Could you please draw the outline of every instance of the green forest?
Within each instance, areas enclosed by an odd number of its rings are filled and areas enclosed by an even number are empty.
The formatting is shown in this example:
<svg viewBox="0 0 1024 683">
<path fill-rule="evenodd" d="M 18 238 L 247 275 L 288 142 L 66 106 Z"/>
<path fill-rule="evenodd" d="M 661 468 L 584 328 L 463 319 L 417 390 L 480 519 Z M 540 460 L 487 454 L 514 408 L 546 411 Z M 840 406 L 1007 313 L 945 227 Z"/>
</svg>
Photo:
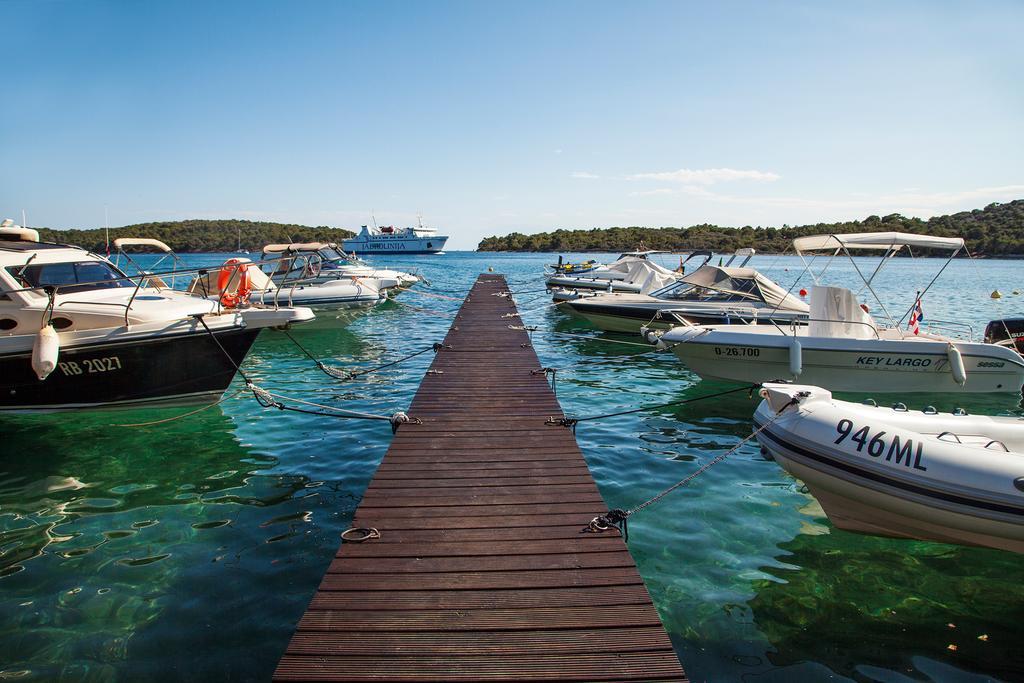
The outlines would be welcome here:
<svg viewBox="0 0 1024 683">
<path fill-rule="evenodd" d="M 243 251 L 260 251 L 265 244 L 276 243 L 326 241 L 338 242 L 354 235 L 351 231 L 323 226 L 315 227 L 291 224 L 228 219 L 224 220 L 196 220 L 153 222 L 110 228 L 109 235 L 111 242 L 117 237 L 153 238 L 161 240 L 177 252 L 233 252 L 239 249 L 239 240 Z M 40 238 L 44 240 L 81 246 L 96 252 L 104 252 L 106 248 L 106 232 L 105 228 L 56 230 L 39 227 Z"/>
<path fill-rule="evenodd" d="M 926 220 L 893 214 L 882 217 L 870 216 L 861 221 L 780 227 L 727 227 L 705 224 L 684 228 L 617 227 L 585 230 L 559 230 L 528 235 L 516 232 L 503 236 L 486 237 L 477 248 L 481 251 L 575 252 L 619 252 L 642 248 L 673 251 L 704 249 L 725 252 L 750 246 L 761 252 L 780 253 L 789 249 L 791 241 L 796 237 L 826 233 L 896 231 L 965 238 L 970 253 L 981 256 L 1024 255 L 1024 199 L 1007 203 L 993 203 L 984 208 L 936 217 Z"/>
</svg>

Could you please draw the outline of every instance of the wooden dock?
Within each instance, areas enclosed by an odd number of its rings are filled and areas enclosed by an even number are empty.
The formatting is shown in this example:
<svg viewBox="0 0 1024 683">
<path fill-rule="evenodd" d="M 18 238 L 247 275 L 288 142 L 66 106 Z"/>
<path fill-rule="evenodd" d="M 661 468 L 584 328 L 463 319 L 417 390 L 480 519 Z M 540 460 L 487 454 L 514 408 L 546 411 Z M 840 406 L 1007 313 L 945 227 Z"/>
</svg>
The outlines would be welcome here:
<svg viewBox="0 0 1024 683">
<path fill-rule="evenodd" d="M 560 408 L 524 331 L 509 328 L 521 324 L 503 276 L 482 274 L 470 292 L 407 412 L 424 423 L 401 426 L 356 511 L 353 526 L 378 528 L 381 538 L 341 545 L 274 674 L 277 681 L 537 681 L 686 680 L 682 668 L 624 542 L 617 532 L 583 533 L 583 526 L 606 509 L 570 429 L 544 425 L 549 416 L 562 417 Z"/>
</svg>

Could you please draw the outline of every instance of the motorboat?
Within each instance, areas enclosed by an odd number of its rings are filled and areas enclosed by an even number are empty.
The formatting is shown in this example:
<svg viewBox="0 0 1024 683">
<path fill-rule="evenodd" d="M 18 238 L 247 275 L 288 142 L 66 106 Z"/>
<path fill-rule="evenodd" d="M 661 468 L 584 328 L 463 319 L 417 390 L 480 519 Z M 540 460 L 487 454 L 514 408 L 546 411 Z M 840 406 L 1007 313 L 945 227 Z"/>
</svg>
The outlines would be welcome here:
<svg viewBox="0 0 1024 683">
<path fill-rule="evenodd" d="M 262 329 L 281 328 L 313 320 L 314 314 L 308 307 L 258 306 L 235 308 L 169 288 L 156 275 L 129 276 L 104 257 L 74 246 L 39 241 L 38 232 L 6 222 L 0 229 L 0 403 L 0 411 L 31 412 L 155 405 L 204 403 L 216 399 L 224 392 Z"/>
<path fill-rule="evenodd" d="M 761 390 L 762 400 L 753 417 L 762 451 L 776 460 L 787 472 L 803 481 L 836 527 L 850 531 L 894 537 L 982 546 L 1024 553 L 1024 418 L 967 415 L 963 410 L 943 414 L 929 407 L 922 411 L 909 410 L 903 404 L 887 407 L 836 400 L 829 391 L 816 386 L 768 383 Z"/>
<path fill-rule="evenodd" d="M 448 236 L 438 234 L 437 229 L 422 225 L 422 220 L 418 220 L 417 226 L 401 228 L 394 226 L 362 226 L 359 234 L 343 241 L 343 248 L 350 252 L 361 253 L 442 254 Z"/>
<path fill-rule="evenodd" d="M 387 295 L 375 286 L 376 279 L 346 278 L 312 282 L 295 280 L 278 285 L 255 263 L 246 258 L 230 258 L 220 268 L 207 269 L 197 274 L 188 287 L 188 291 L 194 295 L 224 302 L 224 296 L 230 297 L 230 304 L 240 297 L 246 305 L 279 306 L 306 306 L 316 313 L 319 327 L 338 317 L 332 314 L 370 307 L 387 300 Z"/>
<path fill-rule="evenodd" d="M 808 316 L 808 305 L 753 268 L 718 266 L 705 264 L 690 274 L 674 278 L 669 284 L 648 293 L 594 295 L 567 301 L 564 305 L 599 328 L 607 331 L 638 332 L 643 328 L 654 330 L 667 330 L 679 325 L 734 324 L 750 325 L 774 323 L 784 325 L 805 322 Z"/>
<path fill-rule="evenodd" d="M 269 244 L 262 249 L 262 256 L 266 270 L 276 284 L 283 285 L 295 282 L 316 285 L 343 279 L 357 280 L 381 290 L 403 289 L 418 283 L 421 278 L 411 273 L 390 269 L 377 269 L 352 254 L 348 254 L 336 243 L 314 242 L 305 243 Z"/>
<path fill-rule="evenodd" d="M 668 269 L 649 259 L 651 255 L 667 252 L 647 251 L 623 254 L 617 260 L 605 266 L 596 267 L 586 272 L 557 272 L 546 275 L 545 282 L 547 287 L 554 290 L 556 300 L 566 300 L 579 297 L 581 293 L 594 291 L 599 292 L 611 292 L 640 293 L 652 274 L 657 274 L 654 288 L 656 289 L 675 281 L 680 277 L 679 273 Z"/>
<path fill-rule="evenodd" d="M 1019 392 L 1024 381 L 1024 359 L 1011 348 L 973 340 L 969 332 L 966 339 L 930 331 L 952 324 L 930 321 L 934 328 L 916 322 L 923 298 L 930 286 L 919 292 L 907 313 L 909 329 L 903 329 L 876 296 L 876 302 L 888 320 L 888 325 L 879 324 L 849 288 L 813 285 L 810 292 L 810 316 L 806 325 L 680 326 L 666 332 L 659 341 L 672 345 L 672 352 L 694 372 L 704 378 L 743 383 L 757 383 L 782 379 L 817 385 L 833 391 L 864 392 Z M 811 236 L 793 241 L 798 254 L 824 250 L 835 255 L 857 249 L 883 250 L 883 259 L 870 277 L 864 277 L 865 287 L 873 293 L 872 282 L 882 265 L 902 248 L 912 246 L 950 251 L 950 261 L 963 246 L 963 239 L 890 232 Z"/>
<path fill-rule="evenodd" d="M 379 280 L 372 278 L 342 278 L 313 281 L 296 279 L 284 280 L 280 286 L 260 269 L 261 265 L 276 268 L 278 260 L 257 264 L 246 258 L 230 258 L 219 268 L 196 269 L 191 267 L 166 244 L 159 240 L 147 238 L 118 238 L 113 241 L 119 265 L 122 258 L 138 273 L 147 277 L 147 282 L 163 287 L 177 288 L 183 273 L 189 274 L 183 288 L 191 294 L 220 302 L 226 295 L 244 305 L 289 306 L 303 306 L 311 308 L 317 315 L 316 327 L 321 327 L 336 319 L 335 313 L 372 306 L 386 300 L 386 296 L 378 287 Z M 292 257 L 295 272 L 312 269 L 307 263 L 319 264 L 319 255 Z M 147 267 L 132 256 L 132 251 L 155 251 L 159 258 Z M 160 266 L 169 260 L 173 270 L 160 272 Z M 237 292 L 240 287 L 245 293 L 239 297 Z"/>
<path fill-rule="evenodd" d="M 557 263 L 547 265 L 544 271 L 556 274 L 577 275 L 593 272 L 607 267 L 607 265 L 592 259 L 575 263 L 566 260 L 560 255 Z"/>
</svg>

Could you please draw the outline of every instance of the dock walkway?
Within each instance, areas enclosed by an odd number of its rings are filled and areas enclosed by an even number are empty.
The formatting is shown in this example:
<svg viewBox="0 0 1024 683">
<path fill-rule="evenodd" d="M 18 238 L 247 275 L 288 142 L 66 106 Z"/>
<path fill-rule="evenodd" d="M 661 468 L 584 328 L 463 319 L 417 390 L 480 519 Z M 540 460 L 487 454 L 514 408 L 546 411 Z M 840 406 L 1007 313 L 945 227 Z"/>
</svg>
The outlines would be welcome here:
<svg viewBox="0 0 1024 683">
<path fill-rule="evenodd" d="M 526 332 L 509 328 L 521 324 L 503 276 L 483 274 L 473 286 L 407 412 L 424 423 L 401 426 L 356 511 L 353 526 L 378 528 L 380 539 L 341 545 L 274 674 L 277 681 L 388 681 L 685 680 L 685 675 L 630 554 L 617 532 L 583 533 L 581 528 L 606 508 L 570 429 L 544 426 L 548 416 L 562 417 L 561 409 L 544 375 Z"/>
</svg>

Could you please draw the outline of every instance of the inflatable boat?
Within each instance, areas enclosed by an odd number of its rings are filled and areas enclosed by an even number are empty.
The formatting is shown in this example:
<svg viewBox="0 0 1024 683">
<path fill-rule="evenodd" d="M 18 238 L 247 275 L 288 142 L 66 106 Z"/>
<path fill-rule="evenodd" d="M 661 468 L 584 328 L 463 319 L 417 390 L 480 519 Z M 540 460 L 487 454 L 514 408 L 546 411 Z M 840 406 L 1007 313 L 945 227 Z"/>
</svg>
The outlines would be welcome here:
<svg viewBox="0 0 1024 683">
<path fill-rule="evenodd" d="M 753 415 L 763 453 L 771 455 L 787 471 L 804 482 L 837 528 L 870 534 L 982 546 L 1024 553 L 1024 418 L 968 415 L 964 412 L 940 413 L 931 408 L 915 412 L 898 403 L 892 408 L 835 400 L 829 391 L 814 386 L 768 383 L 760 390 L 763 400 Z"/>
</svg>

